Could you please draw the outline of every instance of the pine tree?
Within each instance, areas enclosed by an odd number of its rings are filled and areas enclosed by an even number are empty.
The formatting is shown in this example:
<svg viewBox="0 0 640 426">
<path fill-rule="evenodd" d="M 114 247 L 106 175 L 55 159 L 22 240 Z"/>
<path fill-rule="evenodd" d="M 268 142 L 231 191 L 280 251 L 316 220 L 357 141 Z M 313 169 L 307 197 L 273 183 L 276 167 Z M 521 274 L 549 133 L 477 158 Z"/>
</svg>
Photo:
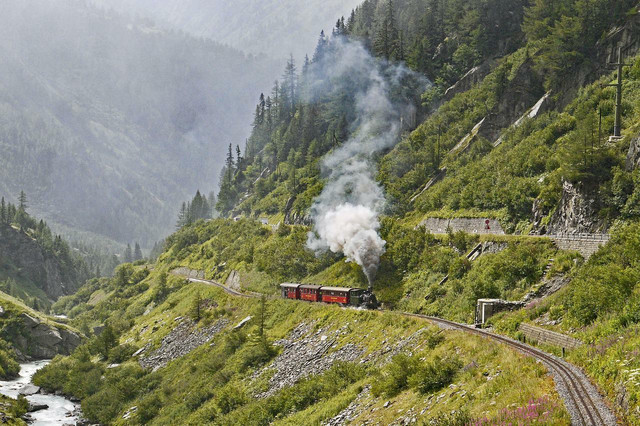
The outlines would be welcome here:
<svg viewBox="0 0 640 426">
<path fill-rule="evenodd" d="M 135 243 L 134 256 L 134 260 L 137 261 L 143 259 L 143 254 L 140 246 L 138 242 Z"/>
<path fill-rule="evenodd" d="M 5 224 L 9 222 L 7 212 L 6 205 L 4 197 L 2 197 L 0 203 L 0 224 Z"/>
<path fill-rule="evenodd" d="M 26 195 L 24 191 L 21 191 L 19 197 L 19 210 L 26 212 L 26 211 L 28 207 L 27 203 L 27 199 Z"/>
<path fill-rule="evenodd" d="M 387 59 L 397 58 L 399 38 L 398 31 L 396 26 L 393 8 L 393 1 L 389 0 L 386 5 L 384 15 L 377 25 L 376 35 L 374 39 L 374 47 L 375 53 Z"/>
<path fill-rule="evenodd" d="M 201 295 L 199 291 L 197 291 L 192 300 L 191 307 L 191 315 L 192 319 L 196 322 L 200 321 L 201 317 L 201 308 L 202 300 Z"/>
<path fill-rule="evenodd" d="M 227 173 L 227 179 L 230 184 L 232 181 L 233 176 L 234 172 L 234 161 L 232 144 L 229 144 L 227 157 L 226 160 L 225 165 Z"/>
<path fill-rule="evenodd" d="M 297 88 L 297 76 L 295 62 L 291 54 L 290 57 L 286 65 L 282 85 L 282 103 L 285 115 L 291 119 L 295 113 Z"/>
<path fill-rule="evenodd" d="M 133 261 L 133 257 L 132 250 L 130 244 L 127 244 L 127 248 L 125 249 L 124 256 L 124 262 L 126 263 L 130 263 Z"/>
<path fill-rule="evenodd" d="M 325 56 L 327 49 L 328 44 L 328 40 L 323 30 L 320 34 L 312 60 L 314 63 L 321 62 Z"/>
<path fill-rule="evenodd" d="M 183 227 L 187 222 L 187 215 L 186 202 L 183 202 L 180 211 L 178 215 L 178 219 L 176 224 L 176 228 L 179 229 Z"/>
<path fill-rule="evenodd" d="M 236 164 L 238 169 L 240 169 L 242 164 L 242 160 L 243 160 L 241 153 L 241 149 L 240 149 L 239 145 L 236 145 Z"/>
</svg>

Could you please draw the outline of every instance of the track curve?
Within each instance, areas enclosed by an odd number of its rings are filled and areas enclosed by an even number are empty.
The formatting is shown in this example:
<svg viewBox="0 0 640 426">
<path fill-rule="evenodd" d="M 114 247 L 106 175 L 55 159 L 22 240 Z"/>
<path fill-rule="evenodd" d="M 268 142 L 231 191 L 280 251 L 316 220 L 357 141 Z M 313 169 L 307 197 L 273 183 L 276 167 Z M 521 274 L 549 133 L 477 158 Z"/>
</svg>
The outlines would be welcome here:
<svg viewBox="0 0 640 426">
<path fill-rule="evenodd" d="M 616 416 L 608 407 L 595 387 L 579 369 L 573 365 L 541 350 L 510 338 L 483 330 L 439 318 L 416 314 L 404 313 L 405 316 L 424 319 L 439 325 L 488 338 L 511 347 L 542 362 L 555 373 L 554 378 L 560 394 L 564 399 L 572 420 L 572 424 L 579 425 L 588 425 L 605 426 L 617 424 Z"/>
<path fill-rule="evenodd" d="M 541 350 L 510 338 L 466 325 L 436 317 L 409 313 L 400 313 L 405 316 L 422 319 L 447 328 L 458 330 L 471 334 L 478 335 L 509 346 L 544 363 L 552 373 L 559 393 L 563 397 L 566 406 L 571 416 L 572 425 L 606 426 L 618 424 L 615 414 L 608 407 L 604 400 L 595 387 L 577 367 L 567 362 Z M 228 287 L 216 281 L 187 277 L 181 274 L 173 273 L 190 281 L 218 287 L 227 293 L 234 296 L 246 298 L 261 298 L 258 293 L 243 293 Z"/>
</svg>

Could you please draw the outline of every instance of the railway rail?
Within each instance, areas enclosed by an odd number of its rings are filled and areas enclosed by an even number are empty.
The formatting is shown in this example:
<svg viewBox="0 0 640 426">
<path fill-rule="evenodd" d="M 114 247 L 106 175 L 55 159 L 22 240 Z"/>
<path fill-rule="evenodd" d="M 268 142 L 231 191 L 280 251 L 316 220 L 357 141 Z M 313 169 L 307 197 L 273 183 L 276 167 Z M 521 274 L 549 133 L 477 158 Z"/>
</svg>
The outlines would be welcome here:
<svg viewBox="0 0 640 426">
<path fill-rule="evenodd" d="M 606 426 L 618 424 L 615 414 L 608 407 L 595 387 L 578 368 L 567 362 L 541 350 L 513 339 L 484 330 L 436 317 L 409 313 L 401 313 L 405 316 L 422 319 L 443 327 L 456 330 L 490 339 L 510 347 L 524 354 L 543 362 L 552 373 L 557 387 L 571 416 L 572 425 Z M 215 281 L 186 277 L 188 281 L 201 283 L 218 287 L 222 289 L 227 293 L 234 296 L 248 298 L 259 298 L 258 293 L 242 293 Z"/>
</svg>

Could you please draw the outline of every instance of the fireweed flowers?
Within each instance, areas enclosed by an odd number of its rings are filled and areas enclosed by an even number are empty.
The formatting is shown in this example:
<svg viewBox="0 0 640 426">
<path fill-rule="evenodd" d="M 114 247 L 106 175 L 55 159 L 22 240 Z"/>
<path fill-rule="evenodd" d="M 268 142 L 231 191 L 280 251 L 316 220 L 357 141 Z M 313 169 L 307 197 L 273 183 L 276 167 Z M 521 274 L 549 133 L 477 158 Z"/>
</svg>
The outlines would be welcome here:
<svg viewBox="0 0 640 426">
<path fill-rule="evenodd" d="M 475 420 L 468 425 L 473 426 L 498 425 L 502 426 L 515 425 L 526 425 L 540 423 L 545 423 L 551 420 L 553 412 L 558 408 L 558 404 L 552 401 L 546 396 L 539 398 L 530 400 L 526 405 L 512 409 L 503 408 L 497 416 L 491 419 L 486 417 Z"/>
</svg>

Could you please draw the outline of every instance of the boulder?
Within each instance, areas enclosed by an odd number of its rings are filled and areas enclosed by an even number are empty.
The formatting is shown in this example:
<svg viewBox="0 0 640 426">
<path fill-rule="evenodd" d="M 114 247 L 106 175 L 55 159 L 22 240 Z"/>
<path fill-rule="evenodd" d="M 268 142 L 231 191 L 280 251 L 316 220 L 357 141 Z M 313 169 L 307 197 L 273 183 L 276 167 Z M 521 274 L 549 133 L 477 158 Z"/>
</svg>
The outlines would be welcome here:
<svg viewBox="0 0 640 426">
<path fill-rule="evenodd" d="M 21 388 L 18 392 L 21 395 L 23 395 L 27 396 L 36 394 L 40 392 L 40 387 L 36 386 L 32 384 L 27 384 Z"/>
<path fill-rule="evenodd" d="M 28 408 L 28 412 L 34 412 L 42 410 L 45 410 L 49 408 L 49 406 L 45 404 L 32 404 L 30 403 Z"/>
</svg>

